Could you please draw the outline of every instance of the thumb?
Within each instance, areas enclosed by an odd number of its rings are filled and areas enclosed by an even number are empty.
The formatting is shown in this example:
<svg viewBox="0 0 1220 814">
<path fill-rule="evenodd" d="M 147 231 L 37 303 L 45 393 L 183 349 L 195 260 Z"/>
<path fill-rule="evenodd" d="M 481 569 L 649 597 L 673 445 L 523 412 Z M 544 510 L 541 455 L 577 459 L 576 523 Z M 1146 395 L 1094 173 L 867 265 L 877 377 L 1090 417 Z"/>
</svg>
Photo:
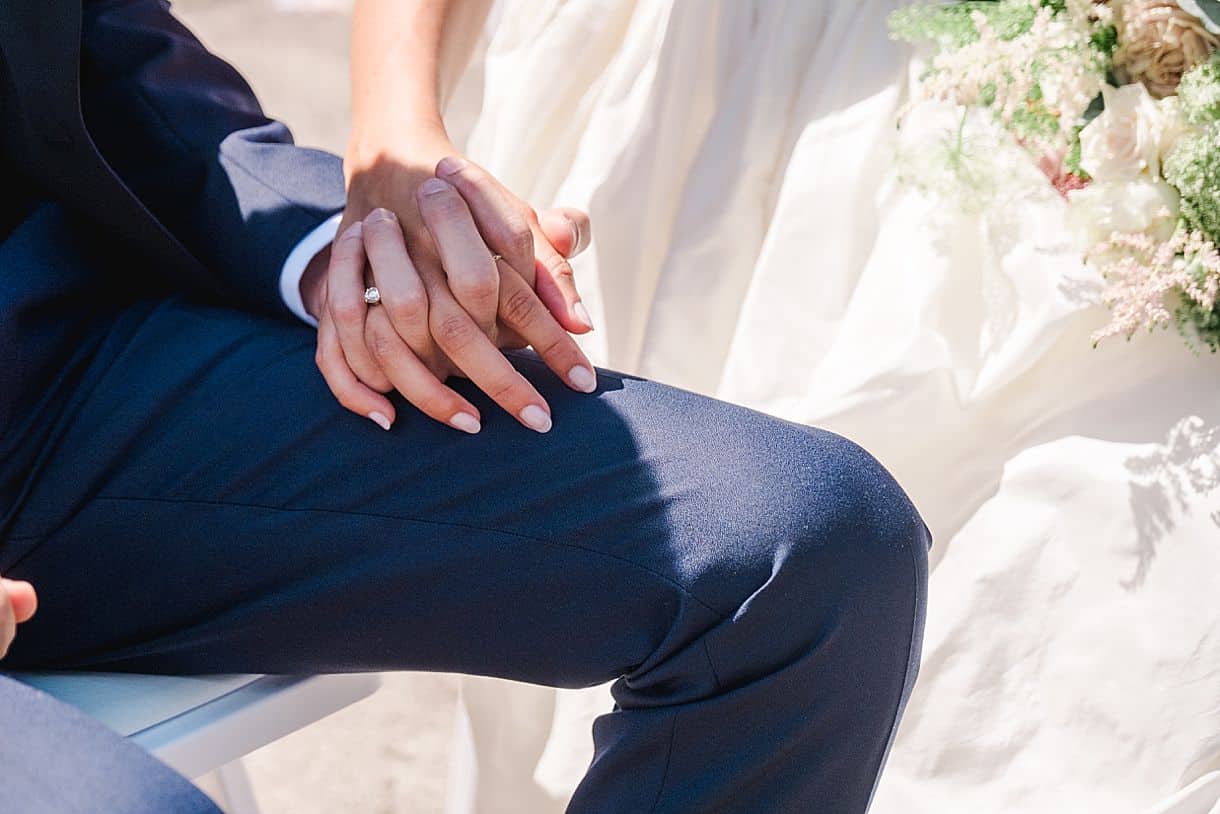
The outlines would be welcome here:
<svg viewBox="0 0 1220 814">
<path fill-rule="evenodd" d="M 17 622 L 25 622 L 33 616 L 37 608 L 37 597 L 33 586 L 27 582 L 0 578 L 0 584 L 7 595 Z"/>
</svg>

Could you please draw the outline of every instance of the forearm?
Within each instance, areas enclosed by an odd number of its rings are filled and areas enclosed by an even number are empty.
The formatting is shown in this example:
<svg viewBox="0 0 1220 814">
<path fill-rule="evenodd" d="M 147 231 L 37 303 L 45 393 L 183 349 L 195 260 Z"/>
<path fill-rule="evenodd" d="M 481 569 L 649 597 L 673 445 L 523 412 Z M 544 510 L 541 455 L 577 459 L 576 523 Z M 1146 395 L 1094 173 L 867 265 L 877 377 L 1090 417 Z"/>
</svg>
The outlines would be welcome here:
<svg viewBox="0 0 1220 814">
<path fill-rule="evenodd" d="M 353 17 L 352 42 L 352 133 L 347 152 L 348 179 L 385 161 L 423 167 L 449 152 L 449 141 L 442 118 L 443 89 L 454 81 L 472 50 L 491 0 L 357 0 Z"/>
</svg>

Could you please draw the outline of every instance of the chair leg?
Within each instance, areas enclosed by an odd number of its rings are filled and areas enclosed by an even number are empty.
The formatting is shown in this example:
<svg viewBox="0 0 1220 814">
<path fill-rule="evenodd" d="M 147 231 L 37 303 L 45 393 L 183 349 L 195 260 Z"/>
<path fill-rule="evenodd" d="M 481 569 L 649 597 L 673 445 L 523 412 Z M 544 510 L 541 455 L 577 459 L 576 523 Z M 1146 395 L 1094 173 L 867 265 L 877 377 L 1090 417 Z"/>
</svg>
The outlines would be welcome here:
<svg viewBox="0 0 1220 814">
<path fill-rule="evenodd" d="M 216 801 L 227 814 L 259 814 L 258 804 L 242 760 L 238 759 L 217 768 L 200 785 L 210 792 Z"/>
</svg>

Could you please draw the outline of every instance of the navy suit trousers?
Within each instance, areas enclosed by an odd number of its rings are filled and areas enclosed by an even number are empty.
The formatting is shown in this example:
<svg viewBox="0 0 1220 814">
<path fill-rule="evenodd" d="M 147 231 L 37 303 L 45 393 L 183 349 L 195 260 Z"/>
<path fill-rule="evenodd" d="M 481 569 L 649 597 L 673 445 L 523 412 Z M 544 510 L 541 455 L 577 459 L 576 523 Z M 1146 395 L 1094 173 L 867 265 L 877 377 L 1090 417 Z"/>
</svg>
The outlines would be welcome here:
<svg viewBox="0 0 1220 814">
<path fill-rule="evenodd" d="M 62 334 L 90 352 L 58 386 L 35 454 L 15 455 L 23 466 L 0 540 L 0 574 L 33 582 L 40 592 L 40 613 L 21 628 L 5 667 L 191 673 L 422 670 L 491 675 L 563 688 L 612 682 L 616 704 L 594 725 L 595 758 L 570 807 L 572 812 L 861 812 L 866 809 L 916 673 L 925 601 L 928 531 L 905 494 L 876 460 L 842 437 L 619 373 L 600 371 L 595 395 L 571 393 L 528 351 L 512 358 L 554 408 L 554 430 L 543 437 L 525 429 L 464 381 L 454 384 L 483 411 L 483 432 L 472 437 L 427 420 L 404 404 L 390 433 L 338 406 L 314 366 L 314 332 L 297 324 L 172 298 L 123 304 L 85 329 L 78 320 Z M 72 738 L 26 740 L 51 775 L 78 760 Z M 35 794 L 40 778 L 7 776 L 8 795 Z M 0 707 L 22 703 L 0 679 Z M 174 811 L 154 797 L 147 811 Z"/>
</svg>

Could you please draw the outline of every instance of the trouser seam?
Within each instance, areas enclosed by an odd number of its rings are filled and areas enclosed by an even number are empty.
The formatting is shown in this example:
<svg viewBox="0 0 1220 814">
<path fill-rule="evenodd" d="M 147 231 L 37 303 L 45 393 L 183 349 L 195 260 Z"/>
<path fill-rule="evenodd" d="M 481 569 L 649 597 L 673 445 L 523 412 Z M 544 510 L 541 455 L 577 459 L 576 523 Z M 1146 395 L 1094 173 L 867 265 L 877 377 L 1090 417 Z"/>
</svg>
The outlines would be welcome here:
<svg viewBox="0 0 1220 814">
<path fill-rule="evenodd" d="M 650 810 L 650 814 L 655 814 L 661 802 L 667 779 L 676 740 L 676 726 L 680 710 L 674 709 L 671 721 L 671 728 L 669 742 L 666 754 L 666 761 L 655 800 Z M 708 647 L 707 636 L 702 637 L 703 649 L 718 694 L 723 692 L 723 685 L 718 675 Z"/>
<path fill-rule="evenodd" d="M 671 727 L 668 747 L 666 751 L 666 760 L 656 797 L 650 810 L 650 814 L 655 814 L 661 801 L 672 759 L 676 734 L 676 725 L 679 712 L 675 709 L 671 718 Z"/>
<path fill-rule="evenodd" d="M 585 546 L 562 542 L 514 531 L 499 529 L 483 525 L 463 523 L 368 511 L 309 507 L 287 507 L 241 501 L 159 497 L 134 497 L 115 495 L 98 495 L 92 498 L 92 502 L 106 501 L 119 502 L 141 502 L 200 505 L 253 509 L 292 513 L 316 513 L 394 521 L 497 534 L 551 546 L 581 551 L 626 564 L 642 571 L 676 588 L 698 605 L 714 615 L 718 624 L 728 617 L 691 592 L 688 588 L 671 577 L 625 557 Z"/>
<path fill-rule="evenodd" d="M 724 686 L 720 679 L 710 652 L 708 641 L 708 636 L 704 635 L 702 639 L 704 653 L 718 694 L 724 692 Z"/>
</svg>

